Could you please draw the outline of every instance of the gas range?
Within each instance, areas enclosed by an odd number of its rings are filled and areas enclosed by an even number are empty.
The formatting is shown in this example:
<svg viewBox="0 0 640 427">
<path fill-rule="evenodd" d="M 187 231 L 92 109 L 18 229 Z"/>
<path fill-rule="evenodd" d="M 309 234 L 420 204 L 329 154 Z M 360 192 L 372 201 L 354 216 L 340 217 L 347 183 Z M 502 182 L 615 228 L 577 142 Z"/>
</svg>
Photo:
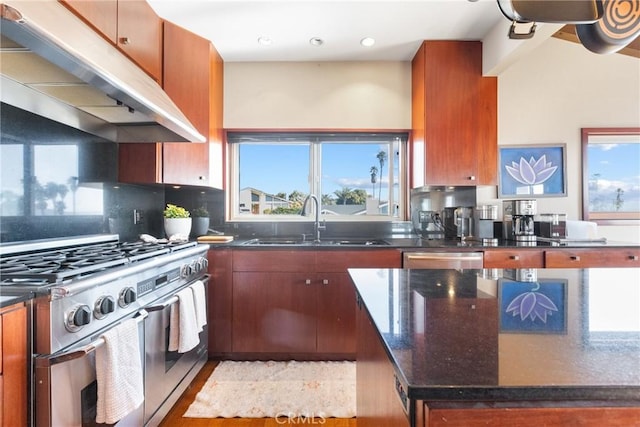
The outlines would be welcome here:
<svg viewBox="0 0 640 427">
<path fill-rule="evenodd" d="M 34 354 L 50 354 L 85 340 L 89 341 L 112 325 L 146 308 L 156 300 L 203 276 L 207 269 L 206 252 L 209 246 L 191 242 L 118 242 L 118 235 L 97 235 L 92 236 L 47 240 L 4 245 L 0 249 L 0 292 L 7 295 L 28 292 L 34 292 L 34 324 L 35 330 Z"/>
</svg>

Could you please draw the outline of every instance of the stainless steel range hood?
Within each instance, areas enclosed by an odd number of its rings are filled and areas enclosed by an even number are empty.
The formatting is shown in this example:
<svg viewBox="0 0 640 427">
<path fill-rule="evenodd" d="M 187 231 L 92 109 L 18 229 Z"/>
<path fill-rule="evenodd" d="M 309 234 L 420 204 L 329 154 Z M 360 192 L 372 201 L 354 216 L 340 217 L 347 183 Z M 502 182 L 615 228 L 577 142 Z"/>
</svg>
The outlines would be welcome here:
<svg viewBox="0 0 640 427">
<path fill-rule="evenodd" d="M 8 0 L 0 3 L 0 31 L 2 35 L 0 46 L 0 98 L 3 102 L 112 141 L 123 142 L 204 142 L 206 138 L 199 133 L 158 84 L 111 44 L 96 33 L 56 0 Z"/>
</svg>

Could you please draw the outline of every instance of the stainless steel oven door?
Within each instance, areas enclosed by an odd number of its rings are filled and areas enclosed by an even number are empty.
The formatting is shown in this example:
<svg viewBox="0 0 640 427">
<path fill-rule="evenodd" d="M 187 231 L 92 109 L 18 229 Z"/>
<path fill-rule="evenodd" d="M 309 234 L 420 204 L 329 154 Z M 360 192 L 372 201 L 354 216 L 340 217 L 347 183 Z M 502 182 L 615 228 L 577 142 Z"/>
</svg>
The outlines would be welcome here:
<svg viewBox="0 0 640 427">
<path fill-rule="evenodd" d="M 151 420 L 161 420 L 179 397 L 195 374 L 206 361 L 208 353 L 207 345 L 208 339 L 207 325 L 199 335 L 200 341 L 198 345 L 187 353 L 180 353 L 168 350 L 169 344 L 169 329 L 171 305 L 177 302 L 177 292 L 189 286 L 191 282 L 173 293 L 145 308 L 149 313 L 145 323 L 145 412 L 144 421 L 146 425 Z M 201 279 L 205 285 L 205 294 L 209 279 L 208 275 Z"/>
<path fill-rule="evenodd" d="M 103 343 L 98 339 L 87 344 L 51 355 L 35 357 L 35 425 L 55 427 L 60 426 L 74 426 L 91 427 L 96 426 L 97 390 L 95 363 L 95 349 Z M 135 410 L 115 424 L 119 427 L 138 427 L 143 425 L 144 403 Z M 138 332 L 141 343 L 144 337 L 144 318 L 147 312 L 141 311 L 139 315 Z M 139 357 L 142 363 L 144 346 L 141 344 Z"/>
</svg>

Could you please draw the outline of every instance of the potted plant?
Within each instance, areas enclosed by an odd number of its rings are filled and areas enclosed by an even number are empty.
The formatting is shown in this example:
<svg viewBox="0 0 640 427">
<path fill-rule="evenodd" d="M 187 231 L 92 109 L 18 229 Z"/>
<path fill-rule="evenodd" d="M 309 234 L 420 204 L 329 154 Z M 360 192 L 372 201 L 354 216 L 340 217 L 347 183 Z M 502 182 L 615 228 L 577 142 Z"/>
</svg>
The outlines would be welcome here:
<svg viewBox="0 0 640 427">
<path fill-rule="evenodd" d="M 170 238 L 177 235 L 187 240 L 191 230 L 192 222 L 189 211 L 182 207 L 172 204 L 167 204 L 166 208 L 164 211 L 164 224 L 165 234 Z"/>
<path fill-rule="evenodd" d="M 192 235 L 196 237 L 206 235 L 208 231 L 210 219 L 208 210 L 204 206 L 196 208 L 192 211 L 193 221 L 192 231 Z"/>
</svg>

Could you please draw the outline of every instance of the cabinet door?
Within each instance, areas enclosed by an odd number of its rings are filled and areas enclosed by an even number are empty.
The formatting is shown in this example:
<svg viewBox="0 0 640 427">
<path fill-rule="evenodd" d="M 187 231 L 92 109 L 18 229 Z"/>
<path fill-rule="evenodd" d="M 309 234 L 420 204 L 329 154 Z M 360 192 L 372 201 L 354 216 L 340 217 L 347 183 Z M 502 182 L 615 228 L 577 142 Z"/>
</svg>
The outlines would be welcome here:
<svg viewBox="0 0 640 427">
<path fill-rule="evenodd" d="M 208 272 L 211 276 L 210 282 L 208 288 L 208 315 L 209 335 L 208 340 L 209 344 L 209 355 L 231 352 L 232 348 L 232 299 L 233 294 L 232 249 L 213 249 L 208 251 L 208 261 L 209 263 Z"/>
<path fill-rule="evenodd" d="M 318 353 L 337 354 L 349 354 L 355 356 L 356 347 L 355 290 L 348 273 L 318 273 L 316 282 L 318 283 L 317 328 L 317 349 Z"/>
<path fill-rule="evenodd" d="M 249 272 L 235 272 L 233 276 L 233 328 L 232 347 L 234 352 L 261 353 L 311 353 L 316 351 L 316 303 L 317 287 L 313 283 L 313 278 L 311 274 L 288 272 L 279 273 Z"/>
<path fill-rule="evenodd" d="M 115 44 L 117 40 L 118 0 L 63 0 L 62 2 L 71 10 L 82 18 L 88 24 L 100 33 L 108 40 Z"/>
<path fill-rule="evenodd" d="M 541 250 L 529 250 L 507 249 L 491 249 L 489 250 L 485 250 L 483 264 L 484 268 L 503 268 L 507 269 L 520 268 L 544 268 L 544 252 Z"/>
<path fill-rule="evenodd" d="M 545 252 L 545 268 L 581 268 L 604 267 L 640 267 L 640 249 L 628 248 L 630 249 L 559 249 L 549 250 Z"/>
<path fill-rule="evenodd" d="M 481 42 L 461 41 L 425 41 L 412 61 L 412 129 L 414 133 L 412 144 L 412 187 L 427 185 L 496 185 L 497 143 L 497 78 L 482 76 L 482 46 Z"/>
<path fill-rule="evenodd" d="M 392 364 L 364 307 L 356 308 L 357 326 L 356 389 L 357 427 L 379 427 L 383 426 L 406 427 L 410 425 L 408 418 L 404 411 L 400 400 L 396 392 L 395 372 Z"/>
<path fill-rule="evenodd" d="M 207 136 L 209 128 L 209 86 L 210 45 L 209 41 L 169 22 L 164 23 L 164 90 L 201 134 Z M 209 147 L 207 143 L 163 143 L 163 182 L 173 184 L 200 185 L 208 185 L 209 155 Z"/>
<path fill-rule="evenodd" d="M 148 3 L 144 0 L 119 0 L 117 9 L 118 17 L 117 36 L 116 45 L 124 52 L 155 80 L 162 85 L 162 62 L 163 40 L 162 21 Z"/>
<path fill-rule="evenodd" d="M 21 304 L 6 308 L 0 317 L 2 324 L 2 361 L 3 365 L 2 376 L 2 411 L 3 425 L 22 426 L 27 425 L 27 320 L 27 309 Z"/>
</svg>

